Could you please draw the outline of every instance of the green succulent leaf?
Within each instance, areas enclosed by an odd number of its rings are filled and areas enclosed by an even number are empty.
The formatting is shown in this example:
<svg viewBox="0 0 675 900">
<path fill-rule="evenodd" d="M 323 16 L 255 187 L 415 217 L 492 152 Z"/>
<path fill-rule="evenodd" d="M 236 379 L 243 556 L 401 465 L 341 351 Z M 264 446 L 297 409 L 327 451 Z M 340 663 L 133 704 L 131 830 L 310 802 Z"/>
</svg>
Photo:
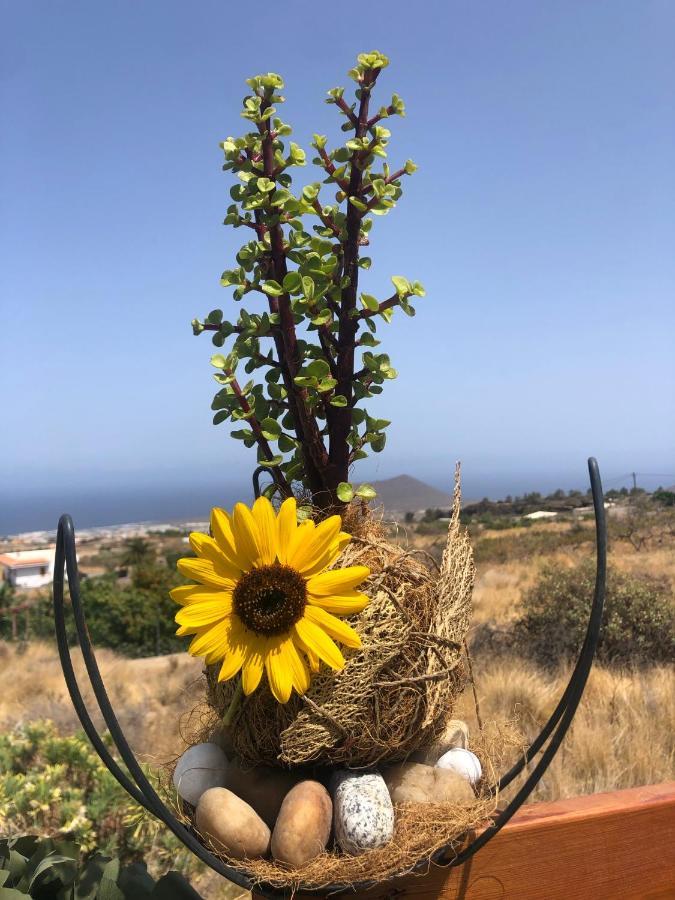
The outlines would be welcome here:
<svg viewBox="0 0 675 900">
<path fill-rule="evenodd" d="M 371 500 L 377 496 L 377 493 L 373 487 L 369 484 L 364 483 L 359 486 L 355 491 L 355 495 L 361 499 L 366 500 Z"/>
<path fill-rule="evenodd" d="M 343 502 L 348 503 L 353 499 L 354 491 L 352 485 L 347 482 L 341 482 L 336 489 L 337 498 Z"/>
<path fill-rule="evenodd" d="M 284 289 L 281 284 L 274 280 L 266 280 L 262 285 L 262 290 L 268 295 L 277 297 L 282 295 L 284 293 Z"/>
<path fill-rule="evenodd" d="M 404 296 L 407 294 L 411 293 L 412 289 L 410 282 L 405 278 L 401 276 L 392 276 L 391 280 L 399 297 Z"/>
</svg>

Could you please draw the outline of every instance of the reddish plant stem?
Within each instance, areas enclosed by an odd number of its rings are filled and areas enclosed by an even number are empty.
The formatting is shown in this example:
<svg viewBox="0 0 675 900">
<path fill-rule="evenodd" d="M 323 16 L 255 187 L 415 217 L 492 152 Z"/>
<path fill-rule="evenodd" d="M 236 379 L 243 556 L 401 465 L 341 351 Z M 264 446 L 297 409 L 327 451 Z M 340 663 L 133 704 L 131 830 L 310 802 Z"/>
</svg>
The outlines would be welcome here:
<svg viewBox="0 0 675 900">
<path fill-rule="evenodd" d="M 300 368 L 300 363 L 295 325 L 289 294 L 285 293 L 276 298 L 276 310 L 279 314 L 280 324 L 277 347 L 277 354 L 282 364 L 282 372 L 297 436 L 300 442 L 306 476 L 315 501 L 321 506 L 331 502 L 326 496 L 326 486 L 324 478 L 328 457 L 320 430 L 308 403 L 307 390 L 296 387 L 294 379 Z M 283 231 L 279 223 L 269 226 L 272 270 L 274 279 L 281 285 L 288 271 L 284 246 Z M 263 168 L 266 176 L 274 181 L 274 141 L 269 118 L 259 125 L 261 135 Z M 269 101 L 264 99 L 260 109 L 264 112 L 269 106 Z"/>
<path fill-rule="evenodd" d="M 315 199 L 313 203 L 313 207 L 319 217 L 326 227 L 330 228 L 334 235 L 339 238 L 341 234 L 339 227 L 334 223 L 330 217 L 324 215 L 321 205 L 318 199 Z"/>
<path fill-rule="evenodd" d="M 325 149 L 320 147 L 318 151 L 323 163 L 323 166 L 327 173 L 333 177 L 335 176 L 336 169 Z M 349 189 L 349 184 L 348 180 L 341 178 L 336 178 L 336 182 L 345 193 L 347 193 Z"/>
<path fill-rule="evenodd" d="M 398 305 L 402 298 L 397 294 L 389 298 L 385 301 L 381 302 L 377 310 L 368 310 L 364 309 L 359 312 L 358 319 L 361 320 L 371 318 L 385 311 Z"/>
<path fill-rule="evenodd" d="M 403 169 L 398 170 L 385 179 L 384 178 L 385 184 L 390 184 L 395 181 L 399 180 L 402 177 L 407 174 L 405 168 L 401 168 Z M 370 193 L 373 189 L 372 185 L 369 184 L 364 186 L 363 191 L 364 195 Z"/>
<path fill-rule="evenodd" d="M 354 113 L 350 107 L 346 102 L 343 97 L 339 97 L 334 101 L 338 107 L 350 121 L 354 128 L 357 128 L 358 124 L 358 120 Z"/>
<path fill-rule="evenodd" d="M 330 439 L 328 476 L 330 488 L 337 503 L 336 490 L 339 483 L 347 480 L 350 461 L 350 449 L 348 441 L 352 426 L 352 381 L 354 370 L 355 342 L 359 319 L 351 314 L 356 309 L 358 285 L 358 263 L 361 214 L 352 203 L 348 202 L 346 229 L 346 237 L 344 243 L 344 273 L 349 279 L 349 285 L 342 290 L 338 335 L 337 378 L 336 393 L 347 398 L 346 407 L 331 407 L 328 422 Z M 355 138 L 363 138 L 368 126 L 368 111 L 371 90 L 375 83 L 379 70 L 368 70 L 361 85 L 359 110 L 355 125 Z M 363 175 L 358 150 L 352 156 L 348 189 L 348 197 L 358 197 L 361 191 Z"/>
<path fill-rule="evenodd" d="M 230 384 L 235 395 L 243 412 L 247 414 L 247 420 L 261 450 L 267 459 L 270 460 L 274 458 L 274 454 L 268 441 L 263 435 L 261 426 L 238 382 L 235 376 Z M 278 466 L 273 466 L 269 469 L 281 491 L 286 496 L 290 496 L 291 492 L 290 487 L 283 473 Z"/>
<path fill-rule="evenodd" d="M 382 119 L 388 117 L 379 113 L 368 121 L 368 129 L 372 128 L 375 125 Z M 394 107 L 389 105 L 386 110 L 387 114 L 390 116 L 394 114 Z"/>
</svg>

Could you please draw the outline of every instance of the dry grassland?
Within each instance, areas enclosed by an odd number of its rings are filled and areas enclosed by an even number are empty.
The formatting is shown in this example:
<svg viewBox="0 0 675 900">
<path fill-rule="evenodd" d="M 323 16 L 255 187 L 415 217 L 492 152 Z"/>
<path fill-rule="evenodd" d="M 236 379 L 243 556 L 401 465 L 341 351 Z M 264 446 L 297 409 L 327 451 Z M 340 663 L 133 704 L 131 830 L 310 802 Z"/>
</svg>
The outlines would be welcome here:
<svg viewBox="0 0 675 900">
<path fill-rule="evenodd" d="M 675 667 L 660 666 L 633 673 L 594 667 L 587 689 L 568 736 L 532 800 L 548 800 L 663 781 L 675 778 Z M 179 722 L 203 697 L 202 664 L 184 654 L 130 661 L 103 649 L 97 655 L 115 709 L 135 751 L 148 761 L 162 762 L 182 750 Z M 25 647 L 0 643 L 0 727 L 7 729 L 17 722 L 48 717 L 65 733 L 78 727 L 66 689 L 54 645 L 34 642 Z M 551 713 L 567 681 L 570 672 L 545 673 L 520 658 L 505 656 L 493 658 L 484 650 L 474 660 L 477 691 L 483 720 L 512 718 L 528 739 L 532 738 Z M 572 566 L 593 550 L 592 545 L 587 544 L 528 559 L 480 564 L 474 597 L 474 625 L 493 623 L 507 625 L 518 617 L 522 595 L 536 580 L 543 565 L 555 561 Z M 611 563 L 628 572 L 647 572 L 675 583 L 675 544 L 637 552 L 628 545 L 615 545 L 610 552 Z M 242 896 L 240 892 L 206 871 L 199 876 L 195 884 L 210 898 Z M 474 731 L 477 726 L 472 692 L 466 690 L 454 715 L 465 718 Z M 410 543 L 432 552 L 438 538 L 415 536 Z M 77 672 L 85 672 L 80 656 L 75 653 Z M 92 710 L 96 707 L 90 692 L 84 692 Z M 492 539 L 501 540 L 505 532 L 498 532 Z"/>
</svg>

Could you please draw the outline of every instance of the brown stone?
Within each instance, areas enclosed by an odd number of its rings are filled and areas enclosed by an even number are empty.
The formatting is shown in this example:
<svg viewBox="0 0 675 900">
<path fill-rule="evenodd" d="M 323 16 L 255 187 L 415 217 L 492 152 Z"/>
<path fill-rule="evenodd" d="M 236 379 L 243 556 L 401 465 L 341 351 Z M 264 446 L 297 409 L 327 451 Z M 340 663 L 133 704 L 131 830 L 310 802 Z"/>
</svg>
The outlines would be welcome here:
<svg viewBox="0 0 675 900">
<path fill-rule="evenodd" d="M 244 768 L 232 761 L 228 767 L 225 786 L 251 806 L 269 827 L 273 829 L 286 794 L 303 778 L 302 774 L 263 766 Z"/>
<path fill-rule="evenodd" d="M 270 844 L 270 830 L 252 807 L 226 788 L 215 787 L 208 790 L 201 796 L 196 810 L 195 823 L 198 831 L 206 845 L 210 845 L 216 850 L 236 859 L 254 858 L 264 856 L 268 853 Z"/>
<path fill-rule="evenodd" d="M 282 804 L 271 839 L 272 856 L 279 861 L 298 868 L 313 859 L 325 850 L 330 836 L 333 811 L 332 801 L 328 792 L 319 782 L 308 780 L 299 783 L 287 794 Z"/>
<path fill-rule="evenodd" d="M 389 767 L 383 771 L 383 776 L 389 790 L 393 803 L 411 802 L 418 803 L 468 803 L 476 798 L 469 783 L 454 771 L 435 768 L 429 765 L 411 762 L 406 762 Z"/>
</svg>

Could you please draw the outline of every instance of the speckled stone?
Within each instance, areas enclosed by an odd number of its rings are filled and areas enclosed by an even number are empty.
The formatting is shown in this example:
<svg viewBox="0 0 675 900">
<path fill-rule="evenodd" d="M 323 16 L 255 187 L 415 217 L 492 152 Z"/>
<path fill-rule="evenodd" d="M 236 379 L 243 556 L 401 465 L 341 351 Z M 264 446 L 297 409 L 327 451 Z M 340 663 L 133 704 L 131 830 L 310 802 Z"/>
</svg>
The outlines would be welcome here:
<svg viewBox="0 0 675 900">
<path fill-rule="evenodd" d="M 379 773 L 355 773 L 344 769 L 334 773 L 331 783 L 331 793 L 333 797 L 333 815 L 335 839 L 344 852 L 355 855 L 383 846 L 392 839 L 394 828 L 394 809 L 385 781 Z"/>
</svg>

